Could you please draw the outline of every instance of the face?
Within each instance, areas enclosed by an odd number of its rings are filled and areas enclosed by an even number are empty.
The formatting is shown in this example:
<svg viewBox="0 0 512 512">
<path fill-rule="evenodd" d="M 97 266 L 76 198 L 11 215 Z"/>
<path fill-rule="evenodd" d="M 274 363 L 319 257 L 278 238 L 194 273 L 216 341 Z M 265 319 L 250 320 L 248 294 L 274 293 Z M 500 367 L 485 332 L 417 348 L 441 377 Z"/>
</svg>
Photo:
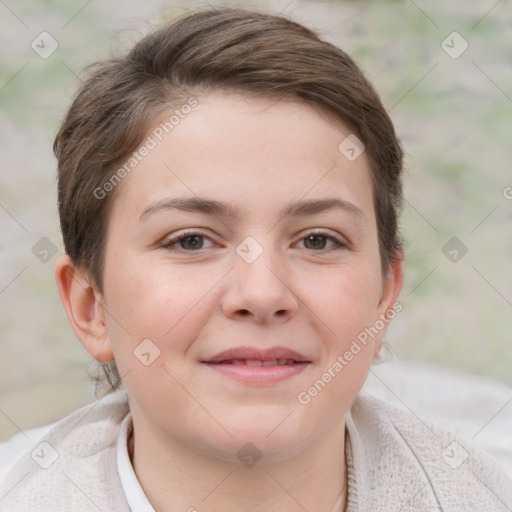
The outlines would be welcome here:
<svg viewBox="0 0 512 512">
<path fill-rule="evenodd" d="M 286 457 L 308 448 L 339 425 L 367 375 L 379 334 L 354 348 L 354 340 L 391 308 L 396 292 L 396 277 L 382 277 L 368 161 L 364 153 L 352 162 L 337 147 L 351 132 L 341 123 L 301 102 L 264 100 L 211 94 L 198 98 L 198 105 L 119 183 L 109 222 L 104 275 L 104 293 L 109 341 L 129 396 L 136 430 L 230 460 L 243 445 L 250 441 L 269 457 Z M 310 391 L 320 378 L 324 384 Z M 343 357 L 351 350 L 353 358 Z"/>
</svg>

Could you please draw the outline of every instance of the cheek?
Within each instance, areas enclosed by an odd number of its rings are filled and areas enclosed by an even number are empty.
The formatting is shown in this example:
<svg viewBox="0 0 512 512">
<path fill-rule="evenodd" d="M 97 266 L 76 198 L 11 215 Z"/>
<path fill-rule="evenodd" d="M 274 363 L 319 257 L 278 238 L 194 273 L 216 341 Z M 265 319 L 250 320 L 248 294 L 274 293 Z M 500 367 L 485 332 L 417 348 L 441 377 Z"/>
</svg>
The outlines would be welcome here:
<svg viewBox="0 0 512 512">
<path fill-rule="evenodd" d="M 380 275 L 371 268 L 361 265 L 334 271 L 322 280 L 323 286 L 319 287 L 320 282 L 316 281 L 314 288 L 310 285 L 306 285 L 305 290 L 316 290 L 314 294 L 306 291 L 308 299 L 315 309 L 315 313 L 325 321 L 325 327 L 330 338 L 342 342 L 354 337 L 363 329 L 375 321 L 378 303 L 381 297 L 381 290 L 382 284 Z"/>
<path fill-rule="evenodd" d="M 365 381 L 372 361 L 374 340 L 368 329 L 375 324 L 377 304 L 380 298 L 380 275 L 371 270 L 354 267 L 352 271 L 334 273 L 329 280 L 325 282 L 324 293 L 308 294 L 309 304 L 315 304 L 315 329 L 322 333 L 324 356 L 313 378 L 297 397 L 300 404 L 308 409 L 311 418 L 318 419 L 317 429 L 321 429 L 325 422 L 336 422 L 353 401 Z"/>
<path fill-rule="evenodd" d="M 207 295 L 209 290 L 217 280 L 211 275 L 202 275 L 197 272 L 167 265 L 144 261 L 133 261 L 125 260 L 115 268 L 111 268 L 109 279 L 104 288 L 108 291 L 107 302 L 113 321 L 109 331 L 114 348 L 121 358 L 128 348 L 132 350 L 145 339 L 151 339 L 161 351 L 183 351 L 200 329 L 206 316 L 205 309 L 208 305 Z"/>
<path fill-rule="evenodd" d="M 373 356 L 374 342 L 377 334 L 371 329 L 377 318 L 377 306 L 380 298 L 381 286 L 380 274 L 370 271 L 358 269 L 339 276 L 337 280 L 332 279 L 328 289 L 328 293 L 322 299 L 322 305 L 319 315 L 322 319 L 324 324 L 324 345 L 327 355 L 321 371 L 325 372 L 321 380 L 334 383 L 330 387 L 332 394 L 341 399 L 346 399 L 347 395 L 354 395 L 365 380 Z"/>
<path fill-rule="evenodd" d="M 206 309 L 211 306 L 205 298 L 211 285 L 212 276 L 200 278 L 192 272 L 186 272 L 150 263 L 131 265 L 126 261 L 111 272 L 108 289 L 112 320 L 109 326 L 109 333 L 118 370 L 131 397 L 139 404 L 152 404 L 155 415 L 162 403 L 172 403 L 176 410 L 191 408 L 190 398 L 178 383 L 189 381 L 188 367 L 184 360 L 190 346 L 200 333 L 206 320 L 213 312 Z M 155 404 L 155 389 L 159 389 L 158 399 Z"/>
</svg>

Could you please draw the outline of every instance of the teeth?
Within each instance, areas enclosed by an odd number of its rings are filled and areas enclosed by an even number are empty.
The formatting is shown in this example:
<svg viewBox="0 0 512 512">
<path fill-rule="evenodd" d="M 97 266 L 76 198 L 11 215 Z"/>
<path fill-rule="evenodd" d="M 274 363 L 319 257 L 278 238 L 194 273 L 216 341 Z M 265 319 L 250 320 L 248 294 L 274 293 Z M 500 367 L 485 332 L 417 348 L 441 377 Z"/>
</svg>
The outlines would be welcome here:
<svg viewBox="0 0 512 512">
<path fill-rule="evenodd" d="M 260 360 L 246 360 L 245 363 L 248 366 L 253 366 L 255 367 L 264 365 L 262 364 L 264 363 Z"/>
<path fill-rule="evenodd" d="M 281 365 L 279 366 L 286 365 L 290 365 L 296 362 L 292 359 L 288 359 L 282 358 L 282 359 L 262 361 L 260 360 L 239 360 L 233 361 L 233 364 L 244 364 L 244 361 L 247 366 L 266 366 L 264 367 L 272 366 Z"/>
<path fill-rule="evenodd" d="M 228 361 L 224 361 L 220 364 L 245 365 L 253 367 L 259 367 L 264 366 L 266 367 L 271 366 L 275 366 L 280 365 L 278 366 L 290 365 L 295 364 L 295 359 L 290 359 L 282 358 L 275 360 L 265 360 L 267 361 L 244 359 L 235 359 Z"/>
</svg>

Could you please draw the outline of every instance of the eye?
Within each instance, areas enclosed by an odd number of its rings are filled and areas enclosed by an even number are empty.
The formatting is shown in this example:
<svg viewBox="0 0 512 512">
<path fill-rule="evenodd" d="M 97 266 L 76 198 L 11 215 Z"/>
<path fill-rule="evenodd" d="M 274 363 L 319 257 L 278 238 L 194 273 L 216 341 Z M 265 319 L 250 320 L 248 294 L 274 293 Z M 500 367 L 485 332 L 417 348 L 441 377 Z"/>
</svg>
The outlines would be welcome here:
<svg viewBox="0 0 512 512">
<path fill-rule="evenodd" d="M 212 240 L 201 232 L 190 231 L 172 237 L 164 241 L 161 245 L 161 247 L 171 251 L 196 252 L 208 248 L 204 246 L 204 240 Z M 305 237 L 301 238 L 299 242 L 305 242 L 305 248 L 318 252 L 325 252 L 333 250 L 340 250 L 348 248 L 347 244 L 343 243 L 335 237 L 325 232 L 319 231 L 308 233 Z M 331 247 L 326 249 L 326 247 L 330 241 Z"/>
<path fill-rule="evenodd" d="M 339 240 L 335 237 L 324 232 L 315 232 L 308 233 L 305 237 L 301 238 L 300 242 L 304 241 L 307 249 L 311 249 L 316 252 L 330 250 L 325 248 L 327 242 L 331 242 L 335 246 L 331 246 L 331 250 L 335 250 L 348 249 L 347 245 Z"/>
<path fill-rule="evenodd" d="M 196 252 L 199 250 L 204 249 L 204 240 L 209 240 L 209 238 L 202 234 L 197 232 L 186 232 L 166 240 L 162 243 L 161 247 L 173 251 L 178 251 L 180 250 L 188 252 Z M 178 243 L 180 247 L 175 247 Z"/>
</svg>

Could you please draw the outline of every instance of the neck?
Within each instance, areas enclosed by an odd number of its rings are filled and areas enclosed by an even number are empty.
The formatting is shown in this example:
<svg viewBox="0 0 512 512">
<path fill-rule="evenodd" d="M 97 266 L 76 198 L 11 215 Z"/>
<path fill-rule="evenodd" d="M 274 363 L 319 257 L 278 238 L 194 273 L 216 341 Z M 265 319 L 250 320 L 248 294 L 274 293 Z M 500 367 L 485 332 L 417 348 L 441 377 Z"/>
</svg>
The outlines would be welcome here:
<svg viewBox="0 0 512 512">
<path fill-rule="evenodd" d="M 290 512 L 300 510 L 314 510 L 320 512 L 341 512 L 345 510 L 346 500 L 345 425 L 344 421 L 334 428 L 323 438 L 294 457 L 278 462 L 264 464 L 260 461 L 251 467 L 202 454 L 167 438 L 164 447 L 157 436 L 135 436 L 129 440 L 129 452 L 136 475 L 146 495 L 156 512 L 180 510 L 191 512 L 211 512 L 221 510 L 225 512 L 248 510 L 255 512 Z M 341 506 L 334 509 L 341 495 Z M 142 433 L 148 429 L 141 428 Z"/>
</svg>

